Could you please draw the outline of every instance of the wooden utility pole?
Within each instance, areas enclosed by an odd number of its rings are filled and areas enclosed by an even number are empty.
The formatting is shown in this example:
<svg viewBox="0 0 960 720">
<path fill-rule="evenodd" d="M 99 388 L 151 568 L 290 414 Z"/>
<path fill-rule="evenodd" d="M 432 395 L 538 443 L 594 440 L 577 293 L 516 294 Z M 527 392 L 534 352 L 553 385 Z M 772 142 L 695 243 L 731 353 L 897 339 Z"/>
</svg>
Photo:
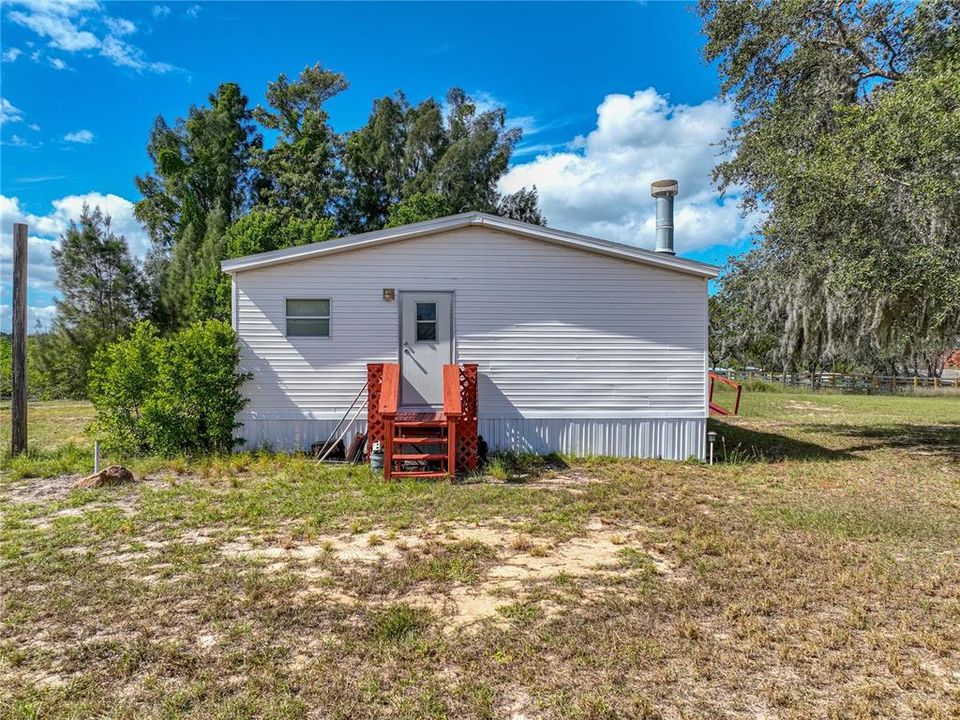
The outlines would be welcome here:
<svg viewBox="0 0 960 720">
<path fill-rule="evenodd" d="M 13 274 L 12 351 L 12 396 L 11 400 L 12 426 L 11 451 L 13 456 L 26 451 L 27 441 L 27 387 L 26 364 L 27 301 L 28 228 L 26 224 L 15 223 L 13 237 Z"/>
</svg>

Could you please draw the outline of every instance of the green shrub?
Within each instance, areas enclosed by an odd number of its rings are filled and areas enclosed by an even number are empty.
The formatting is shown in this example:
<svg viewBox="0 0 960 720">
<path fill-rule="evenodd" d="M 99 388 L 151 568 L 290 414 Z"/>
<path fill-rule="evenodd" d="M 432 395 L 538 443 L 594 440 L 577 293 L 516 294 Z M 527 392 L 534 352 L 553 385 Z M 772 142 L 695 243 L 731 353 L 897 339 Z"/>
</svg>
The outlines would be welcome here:
<svg viewBox="0 0 960 720">
<path fill-rule="evenodd" d="M 96 413 L 94 428 L 109 450 L 124 453 L 153 453 L 168 456 L 184 453 L 231 451 L 237 443 L 233 433 L 238 424 L 234 418 L 246 403 L 239 389 L 247 377 L 236 372 L 239 350 L 236 337 L 229 325 L 221 321 L 210 320 L 194 324 L 170 338 L 161 338 L 152 324 L 145 322 L 137 324 L 129 336 L 101 349 L 95 357 L 90 374 L 90 394 Z"/>
<path fill-rule="evenodd" d="M 155 327 L 149 322 L 140 322 L 134 326 L 129 336 L 102 347 L 97 351 L 91 364 L 88 392 L 95 408 L 94 428 L 109 449 L 124 453 L 132 453 L 148 449 L 150 444 L 143 421 L 143 408 L 156 392 L 159 348 L 162 342 Z"/>
</svg>

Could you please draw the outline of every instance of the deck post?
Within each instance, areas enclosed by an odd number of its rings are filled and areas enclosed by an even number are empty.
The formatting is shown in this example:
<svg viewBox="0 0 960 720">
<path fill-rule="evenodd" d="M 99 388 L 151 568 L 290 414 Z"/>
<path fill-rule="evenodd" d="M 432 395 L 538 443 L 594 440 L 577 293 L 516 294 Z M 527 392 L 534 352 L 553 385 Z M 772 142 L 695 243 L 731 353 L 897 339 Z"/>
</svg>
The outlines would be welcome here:
<svg viewBox="0 0 960 720">
<path fill-rule="evenodd" d="M 447 424 L 447 469 L 450 480 L 455 479 L 457 468 L 457 434 L 456 429 L 457 423 L 457 419 L 449 418 Z"/>
<path fill-rule="evenodd" d="M 384 438 L 383 442 L 384 462 L 384 479 L 390 482 L 392 475 L 393 451 L 394 425 L 392 418 L 384 418 Z"/>
</svg>

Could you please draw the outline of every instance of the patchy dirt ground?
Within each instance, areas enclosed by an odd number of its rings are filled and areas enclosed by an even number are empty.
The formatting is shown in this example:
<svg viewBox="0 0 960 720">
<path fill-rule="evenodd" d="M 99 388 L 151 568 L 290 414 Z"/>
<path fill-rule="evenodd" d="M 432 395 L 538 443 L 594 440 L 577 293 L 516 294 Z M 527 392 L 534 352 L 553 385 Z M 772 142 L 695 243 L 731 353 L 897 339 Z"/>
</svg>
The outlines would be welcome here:
<svg viewBox="0 0 960 720">
<path fill-rule="evenodd" d="M 0 717 L 329 718 L 462 718 L 548 720 L 571 718 L 832 718 L 955 718 L 960 716 L 960 478 L 956 405 L 788 396 L 765 398 L 769 412 L 713 425 L 727 442 L 719 464 L 499 458 L 486 475 L 461 484 L 407 482 L 385 484 L 362 468 L 320 467 L 298 457 L 241 455 L 192 465 L 145 459 L 133 485 L 89 490 L 69 488 L 80 473 L 0 480 Z"/>
<path fill-rule="evenodd" d="M 243 536 L 219 549 L 227 557 L 262 561 L 270 572 L 290 571 L 301 575 L 309 585 L 298 595 L 320 594 L 343 604 L 360 601 L 361 597 L 328 588 L 334 573 L 323 566 L 357 563 L 369 567 L 404 564 L 418 555 L 428 555 L 459 547 L 483 548 L 487 558 L 478 577 L 468 583 L 455 580 L 440 588 L 411 587 L 409 591 L 390 595 L 389 601 L 401 601 L 433 611 L 447 633 L 476 626 L 480 621 L 495 618 L 507 623 L 497 612 L 503 606 L 529 598 L 528 586 L 562 577 L 589 577 L 598 582 L 596 593 L 603 592 L 603 576 L 641 571 L 675 577 L 676 571 L 668 560 L 655 550 L 644 547 L 642 527 L 621 527 L 594 520 L 588 525 L 585 535 L 564 540 L 537 540 L 514 529 L 508 520 L 500 518 L 485 524 L 451 523 L 398 532 L 380 528 L 360 533 L 319 536 L 308 544 L 288 539 L 275 543 Z M 559 611 L 557 605 L 541 599 L 548 613 Z M 191 542 L 210 540 L 202 536 L 190 538 Z"/>
</svg>

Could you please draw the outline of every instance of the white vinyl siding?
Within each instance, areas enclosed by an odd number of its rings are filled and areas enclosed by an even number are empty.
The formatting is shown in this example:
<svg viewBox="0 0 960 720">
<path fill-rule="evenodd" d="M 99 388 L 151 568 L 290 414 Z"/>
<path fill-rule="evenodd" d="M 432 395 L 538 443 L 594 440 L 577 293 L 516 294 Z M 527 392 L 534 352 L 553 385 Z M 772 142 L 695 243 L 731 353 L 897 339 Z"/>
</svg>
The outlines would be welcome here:
<svg viewBox="0 0 960 720">
<path fill-rule="evenodd" d="M 455 360 L 480 365 L 480 419 L 702 419 L 706 417 L 706 279 L 477 227 L 469 227 L 425 237 L 240 272 L 235 275 L 236 323 L 242 346 L 241 365 L 254 375 L 244 390 L 251 401 L 239 420 L 319 420 L 339 418 L 365 381 L 367 362 L 398 362 L 399 302 L 383 301 L 383 289 L 454 292 Z M 315 297 L 318 287 L 336 310 L 336 334 L 327 341 L 286 336 L 285 299 Z"/>
</svg>

